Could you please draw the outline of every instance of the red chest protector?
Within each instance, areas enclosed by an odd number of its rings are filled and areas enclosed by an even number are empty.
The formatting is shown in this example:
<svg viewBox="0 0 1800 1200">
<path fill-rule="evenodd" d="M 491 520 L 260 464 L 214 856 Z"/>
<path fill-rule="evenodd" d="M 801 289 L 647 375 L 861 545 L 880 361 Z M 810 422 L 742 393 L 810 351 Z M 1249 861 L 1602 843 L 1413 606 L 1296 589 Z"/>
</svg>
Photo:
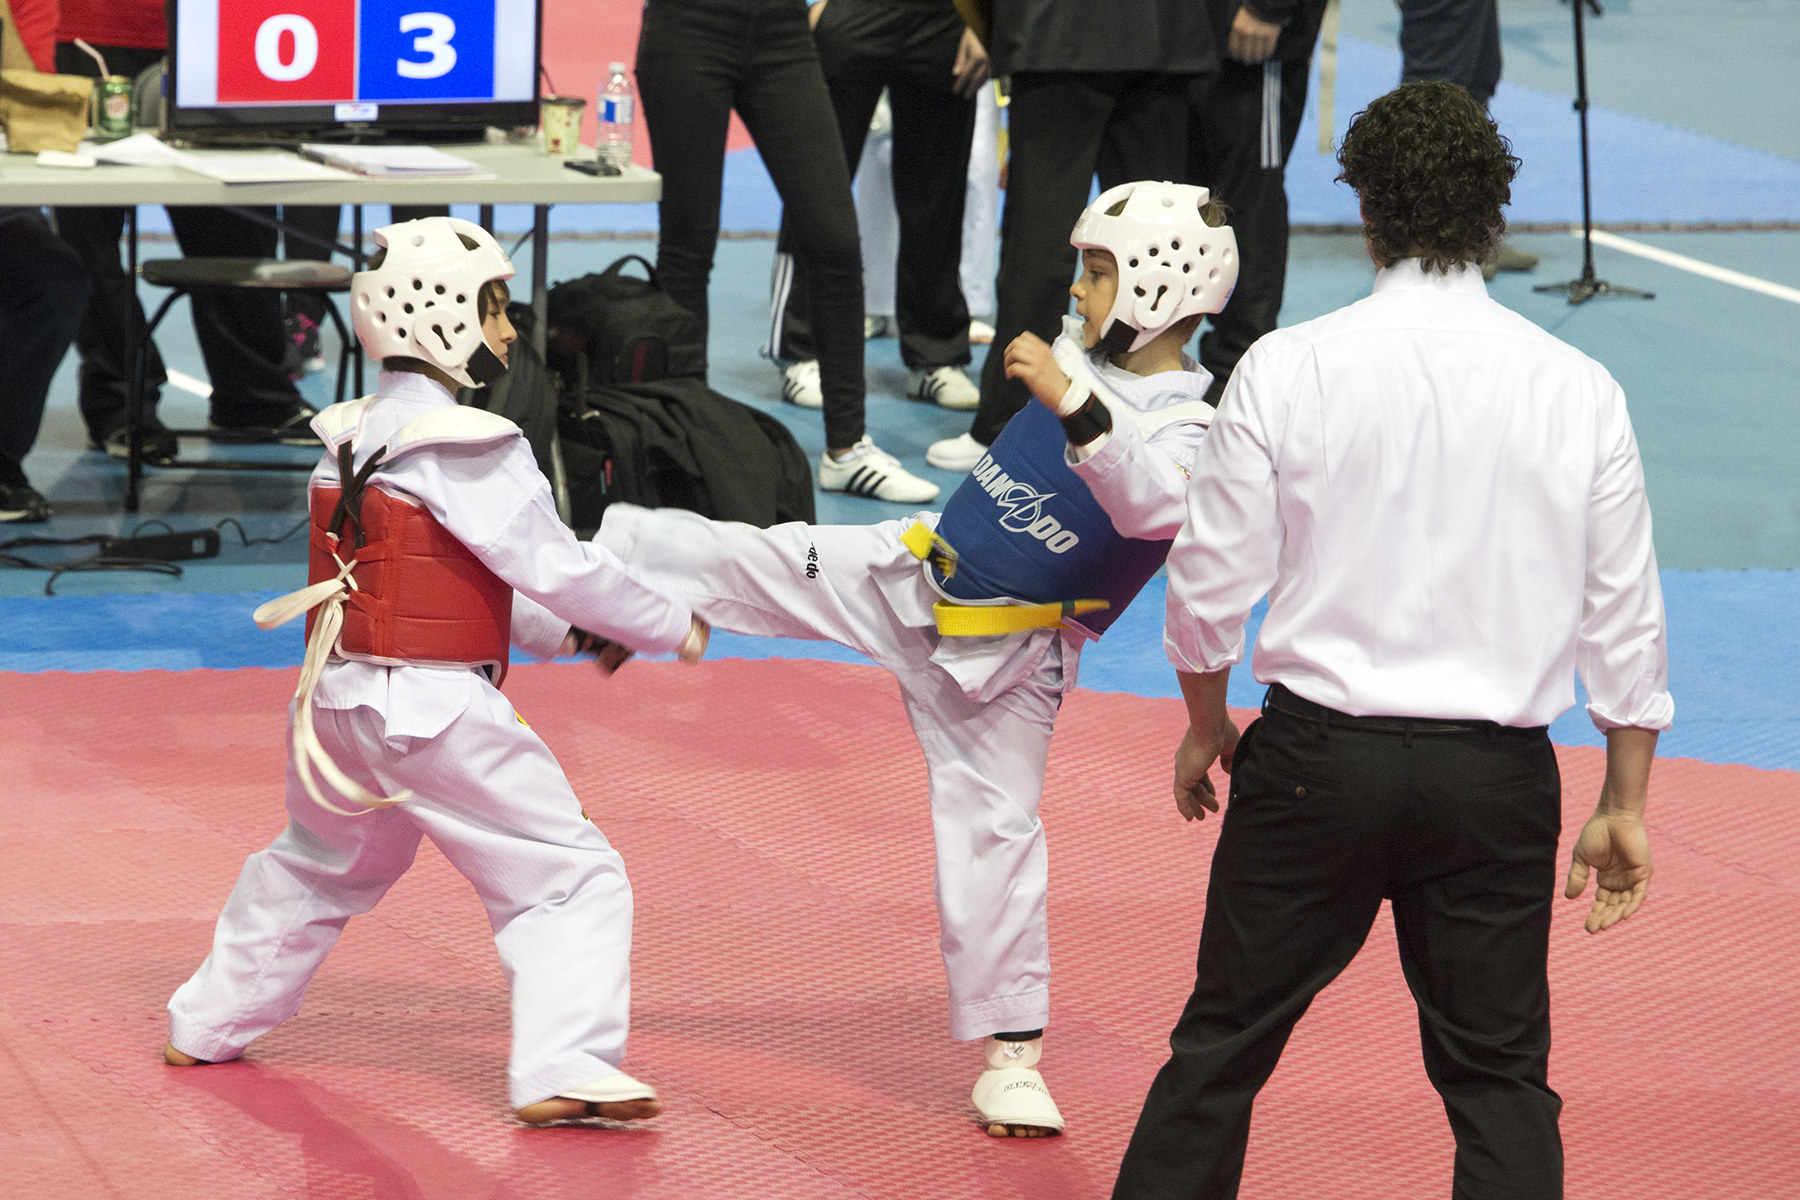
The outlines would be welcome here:
<svg viewBox="0 0 1800 1200">
<path fill-rule="evenodd" d="M 345 460 L 341 478 L 349 484 L 315 486 L 310 496 L 309 584 L 338 578 L 341 564 L 356 558 L 335 652 L 341 657 L 380 664 L 461 667 L 495 666 L 497 685 L 507 672 L 513 590 L 435 520 L 425 506 L 401 493 L 363 483 L 381 455 L 377 454 L 358 477 L 349 471 Z M 307 635 L 310 640 L 317 610 L 307 614 Z M 340 457 L 349 459 L 348 441 L 340 447 Z"/>
</svg>

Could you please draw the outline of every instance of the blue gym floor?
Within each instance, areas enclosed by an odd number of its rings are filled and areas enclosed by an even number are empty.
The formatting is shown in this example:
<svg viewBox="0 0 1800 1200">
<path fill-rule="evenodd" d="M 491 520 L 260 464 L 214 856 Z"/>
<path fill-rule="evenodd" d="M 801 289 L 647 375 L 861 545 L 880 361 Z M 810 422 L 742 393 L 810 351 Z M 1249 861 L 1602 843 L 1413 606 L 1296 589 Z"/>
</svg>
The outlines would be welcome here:
<svg viewBox="0 0 1800 1200">
<path fill-rule="evenodd" d="M 1516 233 L 1512 242 L 1543 257 L 1535 274 L 1500 277 L 1490 294 L 1609 366 L 1629 395 L 1652 503 L 1670 625 L 1671 684 L 1678 711 L 1663 754 L 1800 770 L 1800 473 L 1800 304 L 1605 248 L 1595 249 L 1602 278 L 1656 292 L 1656 300 L 1599 299 L 1576 309 L 1530 288 L 1579 274 L 1582 244 L 1561 231 Z M 1609 0 L 1606 17 L 1589 22 L 1597 220 L 1617 225 L 1765 223 L 1789 228 L 1627 233 L 1635 241 L 1791 288 L 1800 288 L 1800 120 L 1790 73 L 1800 57 L 1800 0 Z M 46 598 L 43 573 L 0 570 L 0 671 L 292 667 L 302 655 L 299 625 L 261 634 L 247 617 L 257 602 L 304 583 L 304 539 L 245 548 L 228 527 L 220 557 L 187 565 L 183 575 L 65 574 Z M 39 443 L 25 469 L 56 510 L 48 527 L 0 527 L 0 537 L 124 532 L 152 517 L 187 531 L 235 518 L 251 537 L 277 537 L 302 517 L 303 474 L 150 473 L 139 519 L 122 518 L 123 465 L 87 450 L 76 408 L 74 355 L 57 376 Z M 1567 7 L 1552 0 L 1501 0 L 1508 74 L 1493 107 L 1524 162 L 1511 217 L 1518 226 L 1555 227 L 1579 218 Z M 814 456 L 823 448 L 818 416 L 779 403 L 779 371 L 760 357 L 773 242 L 753 236 L 721 241 L 712 292 L 712 386 L 779 415 Z M 967 429 L 967 418 L 907 400 L 895 341 L 868 343 L 869 425 L 878 443 L 950 492 L 958 478 L 924 466 L 924 446 Z M 1373 274 L 1356 236 L 1312 232 L 1294 237 L 1283 324 L 1309 319 L 1365 295 Z M 1176 694 L 1160 645 L 1160 580 L 1083 660 L 1083 686 L 1150 695 Z M 625 252 L 654 257 L 654 242 L 620 235 L 655 228 L 653 205 L 557 209 L 550 272 L 553 281 L 597 270 Z M 1398 78 L 1394 7 L 1384 0 L 1345 0 L 1335 126 Z M 1330 181 L 1335 165 L 1317 150 L 1317 89 L 1288 174 L 1295 222 L 1326 227 L 1355 221 L 1354 198 Z M 724 224 L 741 235 L 774 229 L 779 209 L 753 150 L 731 156 Z M 853 657 L 830 646 L 718 637 L 715 655 Z M 203 378 L 190 324 L 176 312 L 158 335 L 170 369 Z M 865 522 L 905 513 L 901 506 L 821 495 L 822 522 Z M 205 420 L 205 401 L 170 385 L 162 409 L 171 425 Z M 1579 707 L 1552 728 L 1560 743 L 1599 743 Z M 1261 691 L 1243 668 L 1233 677 L 1233 703 L 1253 705 Z M 329 371 L 302 384 L 311 401 L 328 400 Z M 501 210 L 499 228 L 524 229 L 525 214 Z M 175 254 L 172 244 L 148 241 L 147 257 Z M 528 279 L 530 251 L 514 256 Z M 144 209 L 151 230 L 162 211 Z"/>
</svg>

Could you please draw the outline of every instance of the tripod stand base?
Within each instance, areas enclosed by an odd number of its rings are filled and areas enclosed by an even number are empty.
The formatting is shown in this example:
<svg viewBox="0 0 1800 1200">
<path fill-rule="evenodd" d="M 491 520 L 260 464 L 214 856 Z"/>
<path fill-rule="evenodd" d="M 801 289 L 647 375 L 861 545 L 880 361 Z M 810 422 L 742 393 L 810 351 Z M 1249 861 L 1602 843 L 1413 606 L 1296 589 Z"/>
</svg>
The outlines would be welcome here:
<svg viewBox="0 0 1800 1200">
<path fill-rule="evenodd" d="M 1579 305 L 1596 296 L 1612 296 L 1628 298 L 1654 299 L 1654 293 L 1623 286 L 1613 285 L 1585 273 L 1581 278 L 1566 283 L 1539 285 L 1532 288 L 1535 293 L 1566 293 L 1571 306 Z"/>
</svg>

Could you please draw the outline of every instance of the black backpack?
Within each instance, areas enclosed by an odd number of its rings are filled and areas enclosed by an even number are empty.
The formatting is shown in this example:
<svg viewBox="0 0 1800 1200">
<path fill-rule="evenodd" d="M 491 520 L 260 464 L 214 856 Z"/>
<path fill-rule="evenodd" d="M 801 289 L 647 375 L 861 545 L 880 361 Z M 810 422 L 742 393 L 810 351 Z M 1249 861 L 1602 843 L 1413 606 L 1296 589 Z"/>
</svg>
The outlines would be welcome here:
<svg viewBox="0 0 1800 1200">
<path fill-rule="evenodd" d="M 564 404 L 558 418 L 560 446 L 568 482 L 571 524 L 583 537 L 599 526 L 607 505 L 620 500 L 648 507 L 681 507 L 715 519 L 740 521 L 764 527 L 784 521 L 815 521 L 810 463 L 790 432 L 774 417 L 711 390 L 700 380 L 681 378 L 633 386 L 593 386 L 580 397 L 580 406 Z"/>
<path fill-rule="evenodd" d="M 601 272 L 559 284 L 548 292 L 547 364 L 562 375 L 566 389 L 577 395 L 596 385 L 649 383 L 668 378 L 705 379 L 707 353 L 699 319 L 660 289 L 654 267 L 639 255 L 626 255 Z M 644 266 L 648 280 L 621 273 L 631 261 Z"/>
</svg>

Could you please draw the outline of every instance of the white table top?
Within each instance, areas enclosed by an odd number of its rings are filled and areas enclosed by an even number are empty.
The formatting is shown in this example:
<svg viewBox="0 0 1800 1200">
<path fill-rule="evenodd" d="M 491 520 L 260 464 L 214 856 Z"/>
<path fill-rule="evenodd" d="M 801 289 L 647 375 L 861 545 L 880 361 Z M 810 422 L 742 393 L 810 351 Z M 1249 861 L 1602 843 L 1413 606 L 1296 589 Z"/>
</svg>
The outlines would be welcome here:
<svg viewBox="0 0 1800 1200">
<path fill-rule="evenodd" d="M 644 202 L 660 199 L 661 179 L 654 171 L 634 165 L 618 177 L 594 177 L 564 168 L 564 159 L 548 157 L 533 145 L 448 145 L 445 150 L 480 164 L 496 178 L 399 180 L 346 175 L 343 180 L 228 185 L 174 166 L 144 167 L 101 166 L 90 169 L 40 168 L 32 155 L 0 154 L 0 205 L 121 206 L 135 204 L 215 205 L 330 204 L 352 203 L 451 204 Z M 195 151 L 201 154 L 245 151 Z"/>
</svg>

